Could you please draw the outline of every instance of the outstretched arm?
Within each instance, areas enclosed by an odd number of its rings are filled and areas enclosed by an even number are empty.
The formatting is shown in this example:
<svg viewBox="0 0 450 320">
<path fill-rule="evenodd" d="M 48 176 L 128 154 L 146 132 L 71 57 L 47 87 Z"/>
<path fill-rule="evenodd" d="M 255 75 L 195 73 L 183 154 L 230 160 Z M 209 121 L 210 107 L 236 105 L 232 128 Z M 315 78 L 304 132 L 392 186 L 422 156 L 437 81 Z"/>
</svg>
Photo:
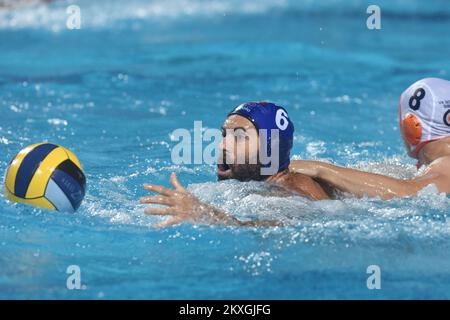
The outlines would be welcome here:
<svg viewBox="0 0 450 320">
<path fill-rule="evenodd" d="M 402 180 L 378 174 L 365 172 L 348 168 L 340 167 L 330 164 L 317 161 L 307 161 L 297 160 L 292 163 L 290 169 L 296 172 L 302 173 L 311 177 L 327 183 L 338 190 L 350 193 L 359 197 L 367 196 L 372 197 L 380 197 L 385 200 L 400 197 L 415 195 L 422 189 L 428 185 L 434 183 L 439 187 L 442 177 L 435 173 L 429 173 L 411 180 Z"/>
<path fill-rule="evenodd" d="M 157 204 L 167 206 L 166 208 L 149 207 L 145 209 L 145 213 L 151 215 L 166 215 L 171 217 L 165 221 L 155 225 L 155 227 L 165 227 L 187 221 L 203 223 L 239 226 L 251 226 L 249 227 L 262 226 L 268 227 L 275 226 L 281 226 L 281 222 L 269 220 L 245 221 L 241 221 L 219 209 L 211 205 L 202 202 L 183 187 L 176 177 L 175 173 L 171 174 L 170 181 L 174 189 L 169 189 L 164 187 L 151 184 L 145 184 L 144 188 L 149 191 L 159 194 L 155 196 L 148 196 L 140 199 L 140 203 L 151 204 Z"/>
</svg>

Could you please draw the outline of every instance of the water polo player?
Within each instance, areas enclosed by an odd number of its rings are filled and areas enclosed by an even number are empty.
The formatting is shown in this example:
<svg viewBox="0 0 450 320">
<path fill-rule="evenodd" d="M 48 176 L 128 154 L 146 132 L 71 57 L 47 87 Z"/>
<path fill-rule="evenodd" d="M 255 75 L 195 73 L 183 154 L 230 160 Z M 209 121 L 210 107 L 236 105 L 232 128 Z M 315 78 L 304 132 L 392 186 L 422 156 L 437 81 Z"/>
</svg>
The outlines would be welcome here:
<svg viewBox="0 0 450 320">
<path fill-rule="evenodd" d="M 347 192 L 359 197 L 366 196 L 387 199 L 399 197 L 416 195 L 420 190 L 429 185 L 435 185 L 439 192 L 450 194 L 450 82 L 442 79 L 434 78 L 426 78 L 415 83 L 402 93 L 398 107 L 398 113 L 402 137 L 409 155 L 418 160 L 417 168 L 426 166 L 425 170 L 415 178 L 407 180 L 402 180 L 377 174 L 369 173 L 315 161 L 296 161 L 291 164 L 291 170 L 302 173 L 320 181 L 324 182 L 337 190 Z"/>
<path fill-rule="evenodd" d="M 240 181 L 263 180 L 269 181 L 288 190 L 315 200 L 326 199 L 330 197 L 327 193 L 314 179 L 300 173 L 294 173 L 289 170 L 290 162 L 290 152 L 292 147 L 294 127 L 285 109 L 275 104 L 266 102 L 250 102 L 239 106 L 229 113 L 222 128 L 223 139 L 219 146 L 219 156 L 217 173 L 219 180 L 230 179 L 235 179 Z M 186 220 L 199 222 L 254 226 L 263 225 L 278 225 L 277 221 L 252 221 L 242 222 L 214 207 L 201 202 L 184 188 L 173 173 L 170 179 L 171 183 L 175 189 L 173 190 L 160 186 L 150 184 L 144 185 L 145 189 L 160 194 L 141 198 L 141 203 L 165 205 L 166 208 L 148 207 L 145 212 L 152 215 L 169 215 L 173 217 L 157 226 L 166 226 L 182 222 Z"/>
</svg>

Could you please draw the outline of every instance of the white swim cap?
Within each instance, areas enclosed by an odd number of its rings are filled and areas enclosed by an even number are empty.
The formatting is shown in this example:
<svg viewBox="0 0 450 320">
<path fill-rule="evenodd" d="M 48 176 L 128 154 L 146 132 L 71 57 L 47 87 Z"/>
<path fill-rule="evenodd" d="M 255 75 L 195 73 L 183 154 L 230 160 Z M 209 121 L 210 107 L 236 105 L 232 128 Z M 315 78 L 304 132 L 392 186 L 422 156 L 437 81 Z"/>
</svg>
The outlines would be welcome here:
<svg viewBox="0 0 450 320">
<path fill-rule="evenodd" d="M 398 107 L 400 126 L 403 139 L 408 150 L 408 154 L 412 157 L 417 158 L 420 151 L 427 143 L 450 136 L 450 81 L 437 78 L 427 78 L 418 81 L 405 90 L 401 95 Z"/>
</svg>

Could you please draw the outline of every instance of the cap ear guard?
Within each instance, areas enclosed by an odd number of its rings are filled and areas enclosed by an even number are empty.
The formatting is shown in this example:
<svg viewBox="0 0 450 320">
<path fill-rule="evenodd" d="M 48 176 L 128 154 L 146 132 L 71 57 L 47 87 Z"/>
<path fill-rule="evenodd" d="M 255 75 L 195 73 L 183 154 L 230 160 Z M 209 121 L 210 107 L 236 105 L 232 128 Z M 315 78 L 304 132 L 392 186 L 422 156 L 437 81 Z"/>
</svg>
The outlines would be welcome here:
<svg viewBox="0 0 450 320">
<path fill-rule="evenodd" d="M 420 143 L 423 131 L 423 128 L 419 118 L 412 113 L 408 113 L 401 122 L 401 129 L 403 137 L 406 142 L 412 146 L 416 146 Z"/>
</svg>

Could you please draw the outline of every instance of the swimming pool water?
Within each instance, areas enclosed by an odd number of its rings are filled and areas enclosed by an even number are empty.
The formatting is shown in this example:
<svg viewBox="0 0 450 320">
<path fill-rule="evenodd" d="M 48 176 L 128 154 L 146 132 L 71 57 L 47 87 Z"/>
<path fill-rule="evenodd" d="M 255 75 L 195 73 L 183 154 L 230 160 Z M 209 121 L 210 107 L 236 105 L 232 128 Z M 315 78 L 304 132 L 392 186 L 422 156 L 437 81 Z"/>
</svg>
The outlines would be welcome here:
<svg viewBox="0 0 450 320">
<path fill-rule="evenodd" d="M 77 214 L 56 213 L 10 203 L 0 194 L 0 298 L 101 299 L 233 299 L 450 298 L 449 198 L 428 187 L 418 197 L 387 201 L 350 198 L 314 202 L 297 196 L 281 197 L 269 193 L 263 183 L 216 182 L 214 165 L 174 165 L 171 161 L 172 131 L 180 127 L 192 130 L 194 121 L 202 121 L 204 128 L 218 128 L 229 110 L 244 101 L 272 100 L 286 107 L 295 125 L 294 158 L 323 160 L 404 178 L 416 175 L 415 163 L 404 154 L 396 118 L 398 96 L 410 83 L 427 76 L 449 78 L 450 68 L 450 12 L 446 1 L 377 1 L 382 11 L 382 30 L 366 29 L 368 1 L 176 1 L 130 1 L 126 5 L 121 1 L 67 1 L 10 12 L 0 10 L 0 171 L 3 175 L 11 158 L 24 146 L 46 140 L 74 150 L 84 166 L 88 181 L 88 193 Z M 162 218 L 146 216 L 137 200 L 145 194 L 141 184 L 149 182 L 166 185 L 173 170 L 195 195 L 242 218 L 272 218 L 287 221 L 287 228 L 238 228 L 185 224 L 158 231 L 150 226 Z M 65 26 L 67 5 L 78 4 L 82 15 L 81 30 L 67 30 Z M 368 265 L 381 267 L 382 290 L 369 290 L 366 285 Z M 84 290 L 68 290 L 66 268 L 78 264 Z"/>
</svg>

